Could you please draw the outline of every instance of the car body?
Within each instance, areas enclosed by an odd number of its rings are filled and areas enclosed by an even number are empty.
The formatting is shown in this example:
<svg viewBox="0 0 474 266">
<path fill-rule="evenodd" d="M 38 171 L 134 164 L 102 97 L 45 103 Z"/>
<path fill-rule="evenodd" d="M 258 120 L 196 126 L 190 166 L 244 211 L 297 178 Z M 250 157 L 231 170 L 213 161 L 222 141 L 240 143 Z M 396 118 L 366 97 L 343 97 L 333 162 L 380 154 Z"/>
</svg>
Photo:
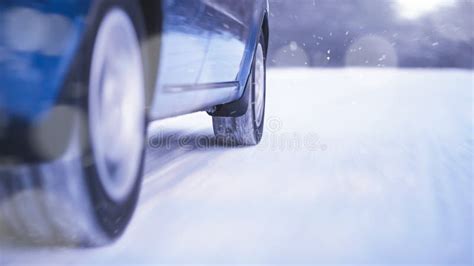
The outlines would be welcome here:
<svg viewBox="0 0 474 266">
<path fill-rule="evenodd" d="M 235 139 L 237 144 L 256 145 L 262 138 L 265 95 L 265 62 L 269 33 L 267 0 L 67 0 L 3 0 L 0 4 L 0 202 L 0 214 L 19 211 L 9 205 L 8 199 L 33 187 L 42 192 L 37 202 L 45 201 L 43 208 L 53 210 L 58 201 L 68 205 L 67 209 L 78 209 L 76 221 L 71 221 L 69 226 L 52 225 L 52 219 L 46 219 L 44 223 L 56 228 L 70 242 L 85 242 L 95 245 L 106 243 L 120 235 L 129 221 L 135 207 L 141 179 L 144 143 L 141 126 L 151 121 L 206 110 L 213 118 L 217 138 Z M 129 168 L 126 157 L 114 162 L 115 157 L 125 156 L 129 149 L 134 162 Z M 64 188 L 80 190 L 80 197 L 73 197 L 74 192 L 63 192 Z M 109 191 L 108 183 L 118 188 L 125 187 L 124 192 Z M 124 183 L 120 181 L 123 176 L 137 176 Z M 24 226 L 31 229 L 36 227 L 23 219 Z M 58 212 L 59 216 L 67 220 L 67 212 Z M 81 233 L 73 232 L 67 228 L 81 228 Z M 30 199 L 22 205 L 33 204 Z M 40 218 L 28 216 L 31 221 Z M 46 234 L 45 238 L 51 240 L 51 235 Z M 120 222 L 109 224 L 112 219 Z M 58 166 L 69 170 L 57 170 Z"/>
<path fill-rule="evenodd" d="M 249 73 L 256 42 L 268 13 L 268 2 L 264 0 L 177 0 L 153 1 L 141 0 L 141 5 L 149 11 L 147 22 L 148 34 L 146 42 L 153 42 L 155 38 L 154 50 L 149 77 L 149 91 L 147 95 L 149 107 L 149 117 L 153 120 L 205 110 L 219 104 L 231 102 L 242 96 Z M 96 19 L 95 11 L 102 1 L 80 0 L 63 1 L 59 0 L 40 1 L 30 0 L 6 0 L 0 3 L 0 93 L 0 143 L 2 160 L 28 162 L 42 159 L 29 145 L 30 132 L 47 118 L 48 113 L 54 106 L 68 100 L 61 97 L 66 79 L 73 74 L 75 61 L 82 56 L 81 47 L 87 40 L 87 33 L 90 22 Z"/>
</svg>

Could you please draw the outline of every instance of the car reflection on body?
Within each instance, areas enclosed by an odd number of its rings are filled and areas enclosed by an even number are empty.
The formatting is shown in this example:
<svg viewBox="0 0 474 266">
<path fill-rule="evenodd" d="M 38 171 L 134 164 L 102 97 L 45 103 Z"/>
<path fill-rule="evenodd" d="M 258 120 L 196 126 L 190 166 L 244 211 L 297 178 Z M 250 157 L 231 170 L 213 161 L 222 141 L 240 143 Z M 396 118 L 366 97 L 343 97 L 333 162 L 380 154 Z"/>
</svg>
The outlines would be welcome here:
<svg viewBox="0 0 474 266">
<path fill-rule="evenodd" d="M 61 1 L 5 0 L 0 5 L 0 219 L 20 236 L 48 243 L 95 245 L 107 244 L 121 235 L 129 223 L 137 202 L 143 169 L 145 134 L 147 122 L 199 111 L 207 111 L 212 116 L 216 138 L 239 145 L 255 145 L 260 142 L 264 126 L 266 54 L 269 33 L 268 24 L 268 2 L 264 0 L 188 0 L 138 1 L 118 0 L 88 1 L 79 0 Z"/>
</svg>

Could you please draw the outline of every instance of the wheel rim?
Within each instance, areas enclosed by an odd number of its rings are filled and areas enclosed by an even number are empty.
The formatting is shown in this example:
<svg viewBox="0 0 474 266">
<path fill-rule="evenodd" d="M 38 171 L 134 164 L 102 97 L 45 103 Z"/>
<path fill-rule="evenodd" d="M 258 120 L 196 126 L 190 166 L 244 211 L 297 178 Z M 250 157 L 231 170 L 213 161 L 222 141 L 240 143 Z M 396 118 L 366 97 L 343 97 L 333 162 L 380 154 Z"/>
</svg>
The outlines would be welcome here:
<svg viewBox="0 0 474 266">
<path fill-rule="evenodd" d="M 144 142 L 145 113 L 144 102 L 144 85 L 143 68 L 139 43 L 133 24 L 128 15 L 122 9 L 113 9 L 106 14 L 99 28 L 93 50 L 90 78 L 89 102 L 91 139 L 94 157 L 100 180 L 106 193 L 115 201 L 124 201 L 130 194 L 134 187 L 141 162 Z"/>
<path fill-rule="evenodd" d="M 254 81 L 254 95 L 255 120 L 258 128 L 263 122 L 265 102 L 265 63 L 263 49 L 262 45 L 259 43 L 257 48 L 255 60 Z"/>
</svg>

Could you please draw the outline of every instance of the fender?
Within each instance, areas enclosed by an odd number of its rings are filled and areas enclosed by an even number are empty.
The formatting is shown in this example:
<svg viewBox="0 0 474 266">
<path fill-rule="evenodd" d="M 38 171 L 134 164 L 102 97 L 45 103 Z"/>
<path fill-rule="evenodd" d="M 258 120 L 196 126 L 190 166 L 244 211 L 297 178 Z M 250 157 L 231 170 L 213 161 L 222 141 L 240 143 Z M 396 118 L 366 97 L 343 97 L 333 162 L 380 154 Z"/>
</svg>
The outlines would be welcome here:
<svg viewBox="0 0 474 266">
<path fill-rule="evenodd" d="M 263 35 L 265 40 L 264 51 L 266 59 L 268 51 L 269 35 L 268 12 L 268 1 L 267 4 L 267 8 L 262 16 L 261 21 L 259 25 L 261 25 L 254 33 L 254 37 L 250 38 L 254 44 L 252 46 L 252 53 L 250 53 L 252 60 L 246 61 L 250 63 L 240 72 L 240 76 L 244 76 L 244 81 L 239 84 L 245 84 L 242 95 L 239 99 L 229 103 L 221 105 L 216 106 L 207 112 L 208 114 L 214 117 L 239 117 L 245 114 L 248 108 L 248 98 L 250 97 L 249 82 L 251 82 L 251 69 L 253 65 L 253 59 L 255 55 L 257 47 L 257 41 L 253 41 L 257 39 Z M 242 78 L 237 79 L 242 81 Z"/>
</svg>

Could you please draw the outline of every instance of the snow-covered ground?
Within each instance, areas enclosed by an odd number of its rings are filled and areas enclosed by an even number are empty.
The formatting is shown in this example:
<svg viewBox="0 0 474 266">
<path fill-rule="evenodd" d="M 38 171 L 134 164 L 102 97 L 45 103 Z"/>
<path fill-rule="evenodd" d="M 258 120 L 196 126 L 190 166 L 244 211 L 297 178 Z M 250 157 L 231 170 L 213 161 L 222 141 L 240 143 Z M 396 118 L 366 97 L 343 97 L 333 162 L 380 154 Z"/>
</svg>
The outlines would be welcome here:
<svg viewBox="0 0 474 266">
<path fill-rule="evenodd" d="M 96 249 L 63 249 L 20 246 L 0 240 L 0 265 L 21 263 L 48 264 L 77 263 L 82 264 L 195 263 L 279 263 L 426 264 L 473 264 L 473 204 L 473 104 L 474 74 L 468 71 L 406 70 L 376 70 L 358 69 L 336 70 L 280 69 L 270 71 L 268 78 L 268 103 L 266 135 L 261 146 L 250 148 L 228 148 L 216 146 L 212 138 L 211 119 L 205 114 L 197 114 L 155 123 L 150 126 L 150 139 L 143 193 L 135 218 L 123 238 L 112 246 Z"/>
</svg>

